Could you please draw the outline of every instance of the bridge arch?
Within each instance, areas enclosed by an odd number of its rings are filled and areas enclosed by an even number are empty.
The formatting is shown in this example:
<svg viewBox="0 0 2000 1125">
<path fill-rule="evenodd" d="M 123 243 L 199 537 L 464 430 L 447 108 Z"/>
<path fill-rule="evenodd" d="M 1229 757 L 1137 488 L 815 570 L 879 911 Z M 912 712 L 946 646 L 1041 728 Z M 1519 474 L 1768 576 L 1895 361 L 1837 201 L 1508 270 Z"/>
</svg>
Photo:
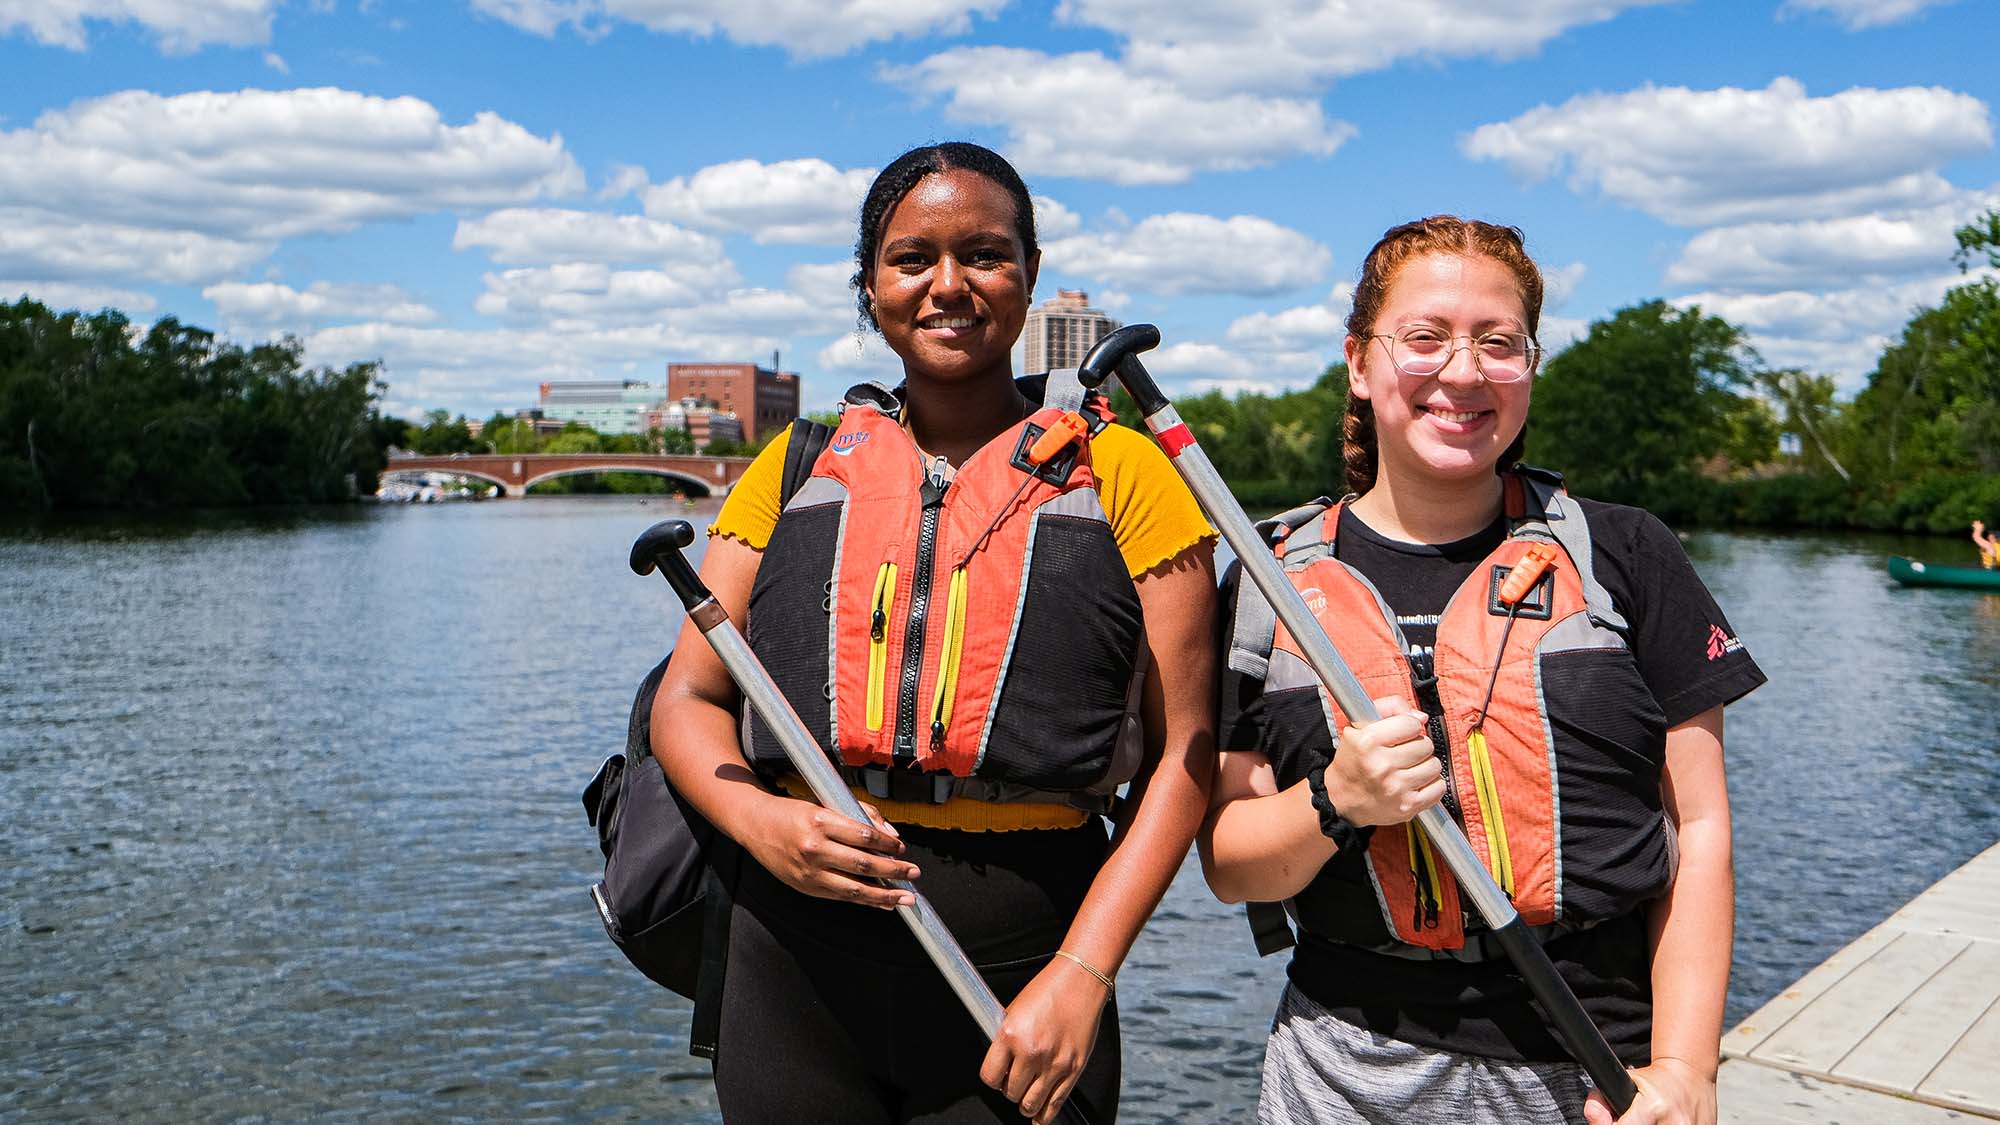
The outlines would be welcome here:
<svg viewBox="0 0 2000 1125">
<path fill-rule="evenodd" d="M 684 472 L 668 469 L 656 465 L 608 463 L 552 470 L 528 478 L 519 486 L 504 486 L 519 489 L 517 495 L 523 495 L 535 485 L 561 477 L 577 475 L 593 475 L 618 472 L 657 476 L 667 478 L 683 486 L 683 491 L 690 497 L 709 497 L 715 490 L 710 482 Z"/>
<path fill-rule="evenodd" d="M 385 479 L 394 476 L 418 476 L 435 475 L 456 476 L 476 479 L 495 485 L 498 489 L 498 496 L 504 497 L 521 486 L 510 484 L 505 478 L 490 472 L 457 467 L 445 468 L 430 466 L 415 468 L 396 468 L 393 462 L 378 473 L 379 478 Z"/>
</svg>

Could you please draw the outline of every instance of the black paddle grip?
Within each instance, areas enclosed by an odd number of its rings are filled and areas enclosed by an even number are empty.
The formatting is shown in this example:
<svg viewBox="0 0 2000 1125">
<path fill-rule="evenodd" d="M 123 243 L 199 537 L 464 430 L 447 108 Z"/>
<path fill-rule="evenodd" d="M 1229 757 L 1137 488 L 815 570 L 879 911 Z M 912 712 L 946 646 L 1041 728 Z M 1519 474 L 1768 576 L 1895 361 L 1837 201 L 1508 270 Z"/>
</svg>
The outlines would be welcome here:
<svg viewBox="0 0 2000 1125">
<path fill-rule="evenodd" d="M 1152 349 L 1159 344 L 1161 337 L 1156 326 L 1144 323 L 1124 326 L 1102 338 L 1088 353 L 1079 369 L 1078 379 L 1085 386 L 1096 390 L 1114 371 L 1143 416 L 1149 417 L 1170 404 L 1137 358 L 1138 353 Z"/>
<path fill-rule="evenodd" d="M 694 542 L 694 530 L 687 521 L 675 519 L 656 523 L 641 534 L 632 546 L 628 563 L 636 574 L 644 575 L 658 568 L 687 610 L 709 599 L 711 595 L 681 551 Z"/>
</svg>

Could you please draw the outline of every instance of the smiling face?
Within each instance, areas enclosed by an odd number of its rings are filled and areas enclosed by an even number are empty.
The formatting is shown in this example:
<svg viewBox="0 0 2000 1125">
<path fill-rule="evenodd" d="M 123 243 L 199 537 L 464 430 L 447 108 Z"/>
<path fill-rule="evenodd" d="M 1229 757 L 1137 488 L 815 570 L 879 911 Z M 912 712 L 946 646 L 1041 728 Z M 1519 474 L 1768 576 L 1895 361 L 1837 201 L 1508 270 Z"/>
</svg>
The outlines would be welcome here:
<svg viewBox="0 0 2000 1125">
<path fill-rule="evenodd" d="M 1532 379 L 1498 384 L 1486 381 L 1476 370 L 1470 348 L 1462 348 L 1435 374 L 1420 378 L 1401 375 L 1389 359 L 1388 340 L 1349 337 L 1345 346 L 1352 393 L 1372 406 L 1381 473 L 1416 484 L 1458 482 L 1494 472 L 1497 462 L 1526 421 Z M 1427 325 L 1455 338 L 1494 331 L 1529 332 L 1519 281 L 1507 267 L 1484 254 L 1432 253 L 1411 258 L 1395 273 L 1370 332 L 1387 336 L 1411 325 Z"/>
<path fill-rule="evenodd" d="M 1028 258 L 1017 230 L 1014 201 L 1003 187 L 978 173 L 956 169 L 925 176 L 888 213 L 876 255 L 865 275 L 864 286 L 883 337 L 912 377 L 959 381 L 996 373 L 1011 377 L 1011 348 L 1022 331 L 1040 257 Z"/>
</svg>

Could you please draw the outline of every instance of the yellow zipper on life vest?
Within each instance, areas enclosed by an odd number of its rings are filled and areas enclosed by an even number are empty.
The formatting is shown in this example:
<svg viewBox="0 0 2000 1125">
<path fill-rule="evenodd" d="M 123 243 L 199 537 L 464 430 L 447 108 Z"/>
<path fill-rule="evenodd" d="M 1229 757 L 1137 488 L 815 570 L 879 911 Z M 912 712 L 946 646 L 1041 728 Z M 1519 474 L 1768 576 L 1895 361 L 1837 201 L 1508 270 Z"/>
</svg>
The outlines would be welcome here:
<svg viewBox="0 0 2000 1125">
<path fill-rule="evenodd" d="M 1497 783 L 1483 730 L 1475 728 L 1467 735 L 1467 744 L 1475 785 L 1475 796 L 1485 824 L 1490 869 L 1501 889 L 1511 898 L 1514 892 L 1514 877 Z"/>
<path fill-rule="evenodd" d="M 941 752 L 944 734 L 950 722 L 963 646 L 968 577 L 964 564 L 953 569 L 949 584 L 945 630 L 931 717 L 931 741 L 933 754 Z"/>
<path fill-rule="evenodd" d="M 879 731 L 884 722 L 884 693 L 886 680 L 888 627 L 897 579 L 897 568 L 893 562 L 885 562 L 879 569 L 872 600 L 866 716 L 867 730 Z"/>
</svg>

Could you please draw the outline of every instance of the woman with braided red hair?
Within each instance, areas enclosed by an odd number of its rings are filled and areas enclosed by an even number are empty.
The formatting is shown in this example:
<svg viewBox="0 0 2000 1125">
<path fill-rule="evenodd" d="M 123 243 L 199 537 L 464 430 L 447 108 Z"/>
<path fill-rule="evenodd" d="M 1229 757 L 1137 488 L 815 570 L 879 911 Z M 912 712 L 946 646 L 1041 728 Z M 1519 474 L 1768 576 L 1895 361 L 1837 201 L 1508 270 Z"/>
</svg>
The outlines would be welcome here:
<svg viewBox="0 0 2000 1125">
<path fill-rule="evenodd" d="M 1710 1122 L 1732 929 L 1729 814 L 1722 759 L 1722 708 L 1763 681 L 1667 528 L 1642 510 L 1569 497 L 1557 475 L 1520 466 L 1538 346 L 1542 279 L 1515 229 L 1442 215 L 1392 228 L 1366 257 L 1347 327 L 1346 500 L 1297 508 L 1270 525 L 1284 568 L 1384 716 L 1360 727 L 1349 724 L 1247 582 L 1233 594 L 1212 812 L 1199 839 L 1209 884 L 1224 901 L 1285 902 L 1301 932 L 1267 1050 L 1259 1117 L 1268 1122 L 1611 1122 L 1611 1112 L 1539 1017 L 1524 986 L 1411 820 L 1442 801 L 1613 1047 L 1633 1069 L 1641 1094 L 1621 1122 Z"/>
</svg>

